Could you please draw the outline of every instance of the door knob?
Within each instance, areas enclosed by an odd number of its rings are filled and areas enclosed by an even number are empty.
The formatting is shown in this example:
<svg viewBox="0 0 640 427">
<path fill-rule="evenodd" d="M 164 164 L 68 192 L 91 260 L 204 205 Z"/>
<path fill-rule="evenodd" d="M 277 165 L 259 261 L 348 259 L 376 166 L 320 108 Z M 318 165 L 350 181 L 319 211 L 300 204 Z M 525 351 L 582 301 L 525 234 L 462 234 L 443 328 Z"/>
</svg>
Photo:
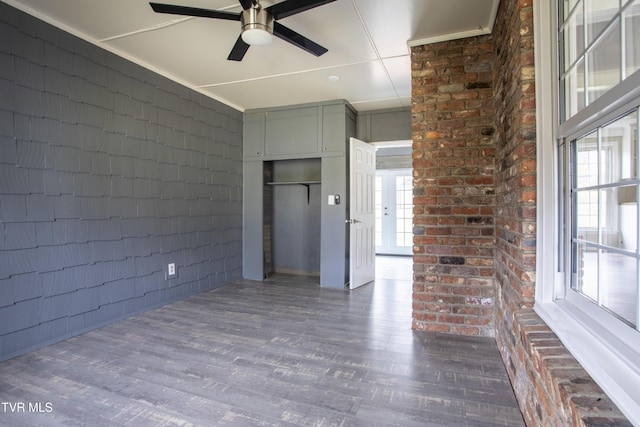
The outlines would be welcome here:
<svg viewBox="0 0 640 427">
<path fill-rule="evenodd" d="M 359 223 L 362 222 L 356 219 L 347 219 L 346 218 L 345 223 L 352 224 Z"/>
</svg>

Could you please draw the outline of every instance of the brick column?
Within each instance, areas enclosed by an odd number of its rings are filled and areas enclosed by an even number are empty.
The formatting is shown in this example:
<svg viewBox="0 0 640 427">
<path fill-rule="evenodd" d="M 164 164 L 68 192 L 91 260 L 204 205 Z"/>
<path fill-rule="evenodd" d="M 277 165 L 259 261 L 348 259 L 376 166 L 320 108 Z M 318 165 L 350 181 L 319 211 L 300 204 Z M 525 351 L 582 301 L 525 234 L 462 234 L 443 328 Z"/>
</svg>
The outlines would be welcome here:
<svg viewBox="0 0 640 427">
<path fill-rule="evenodd" d="M 412 116 L 414 193 L 414 256 L 413 329 L 473 335 L 493 336 L 494 311 L 495 189 L 494 144 L 493 57 L 491 35 L 412 48 Z"/>
</svg>

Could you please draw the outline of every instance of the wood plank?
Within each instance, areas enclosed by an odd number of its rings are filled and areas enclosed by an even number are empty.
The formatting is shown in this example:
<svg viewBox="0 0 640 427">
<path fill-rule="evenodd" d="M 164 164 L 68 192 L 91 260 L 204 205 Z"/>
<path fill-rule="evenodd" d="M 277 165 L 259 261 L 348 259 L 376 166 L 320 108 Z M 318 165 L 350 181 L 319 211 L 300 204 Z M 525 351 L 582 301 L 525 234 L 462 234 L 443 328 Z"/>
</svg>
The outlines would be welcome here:
<svg viewBox="0 0 640 427">
<path fill-rule="evenodd" d="M 504 426 L 524 425 L 495 343 L 492 338 L 451 336 L 411 331 L 411 281 L 385 279 L 350 292 L 319 288 L 316 278 L 278 275 L 264 282 L 240 281 L 112 324 L 0 364 L 0 402 L 50 402 L 53 410 L 46 413 L 0 411 L 0 423 L 19 425 L 273 425 Z"/>
</svg>

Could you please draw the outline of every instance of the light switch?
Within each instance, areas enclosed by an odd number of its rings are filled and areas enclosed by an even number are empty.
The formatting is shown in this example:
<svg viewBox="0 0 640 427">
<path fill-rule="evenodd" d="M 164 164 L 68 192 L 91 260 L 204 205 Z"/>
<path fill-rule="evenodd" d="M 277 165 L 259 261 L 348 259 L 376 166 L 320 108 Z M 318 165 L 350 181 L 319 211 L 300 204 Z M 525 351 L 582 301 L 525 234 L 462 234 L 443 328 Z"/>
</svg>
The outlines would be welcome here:
<svg viewBox="0 0 640 427">
<path fill-rule="evenodd" d="M 329 195 L 328 198 L 328 205 L 335 205 L 335 196 L 333 195 Z"/>
</svg>

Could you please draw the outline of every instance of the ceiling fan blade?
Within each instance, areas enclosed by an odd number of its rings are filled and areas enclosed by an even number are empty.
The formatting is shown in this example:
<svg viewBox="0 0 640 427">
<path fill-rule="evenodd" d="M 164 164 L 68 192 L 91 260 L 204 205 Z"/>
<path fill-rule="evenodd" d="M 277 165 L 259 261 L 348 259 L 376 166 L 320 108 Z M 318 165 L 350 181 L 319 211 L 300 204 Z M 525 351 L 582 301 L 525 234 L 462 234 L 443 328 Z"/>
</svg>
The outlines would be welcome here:
<svg viewBox="0 0 640 427">
<path fill-rule="evenodd" d="M 160 13 L 172 14 L 179 15 L 201 17 L 222 19 L 240 21 L 240 14 L 222 11 L 218 11 L 177 5 L 163 4 L 150 2 L 149 4 L 155 12 Z"/>
<path fill-rule="evenodd" d="M 321 56 L 329 50 L 310 40 L 276 21 L 273 24 L 273 34 L 281 39 L 286 41 L 316 56 Z"/>
<path fill-rule="evenodd" d="M 241 5 L 244 10 L 249 9 L 255 2 L 255 0 L 239 0 L 239 1 Z"/>
<path fill-rule="evenodd" d="M 266 10 L 272 15 L 274 19 L 282 19 L 295 14 L 303 12 L 310 9 L 330 3 L 336 0 L 289 0 L 267 7 Z"/>
<path fill-rule="evenodd" d="M 246 53 L 249 48 L 249 45 L 243 41 L 241 36 L 239 36 L 230 53 L 227 60 L 238 61 L 242 61 L 242 60 Z"/>
</svg>

